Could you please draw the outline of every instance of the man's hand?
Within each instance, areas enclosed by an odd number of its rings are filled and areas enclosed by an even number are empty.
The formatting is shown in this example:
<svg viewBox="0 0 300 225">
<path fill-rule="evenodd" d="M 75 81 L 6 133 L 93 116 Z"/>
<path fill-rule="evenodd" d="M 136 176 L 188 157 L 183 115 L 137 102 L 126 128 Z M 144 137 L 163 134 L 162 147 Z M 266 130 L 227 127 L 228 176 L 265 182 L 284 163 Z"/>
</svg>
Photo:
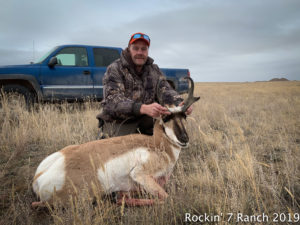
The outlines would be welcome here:
<svg viewBox="0 0 300 225">
<path fill-rule="evenodd" d="M 171 114 L 167 108 L 160 105 L 161 104 L 155 103 L 151 103 L 153 104 L 145 105 L 147 104 L 142 104 L 141 109 L 140 107 L 140 112 L 141 114 L 145 114 L 153 118 L 159 117 L 161 115 L 169 115 Z"/>
<path fill-rule="evenodd" d="M 191 114 L 193 110 L 192 106 L 191 106 L 186 110 L 185 114 L 188 115 L 190 115 Z M 181 106 L 185 105 L 184 104 L 184 102 L 182 102 L 178 105 Z"/>
</svg>

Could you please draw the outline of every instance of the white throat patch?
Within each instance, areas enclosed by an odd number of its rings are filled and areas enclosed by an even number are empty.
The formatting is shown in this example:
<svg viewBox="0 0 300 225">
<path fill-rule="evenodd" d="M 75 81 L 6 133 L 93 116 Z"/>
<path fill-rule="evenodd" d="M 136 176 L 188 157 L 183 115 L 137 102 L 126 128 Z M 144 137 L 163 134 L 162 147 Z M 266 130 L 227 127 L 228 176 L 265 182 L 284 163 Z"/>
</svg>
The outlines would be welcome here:
<svg viewBox="0 0 300 225">
<path fill-rule="evenodd" d="M 173 142 L 177 145 L 180 145 L 177 143 L 180 143 L 175 134 L 173 130 L 174 129 L 172 129 L 168 127 L 164 127 L 165 131 L 166 134 L 168 138 L 170 138 L 172 142 Z"/>
<path fill-rule="evenodd" d="M 169 107 L 171 108 L 167 107 L 168 109 L 171 113 L 175 113 L 182 112 L 182 110 L 183 106 L 178 106 L 174 107 Z"/>
</svg>

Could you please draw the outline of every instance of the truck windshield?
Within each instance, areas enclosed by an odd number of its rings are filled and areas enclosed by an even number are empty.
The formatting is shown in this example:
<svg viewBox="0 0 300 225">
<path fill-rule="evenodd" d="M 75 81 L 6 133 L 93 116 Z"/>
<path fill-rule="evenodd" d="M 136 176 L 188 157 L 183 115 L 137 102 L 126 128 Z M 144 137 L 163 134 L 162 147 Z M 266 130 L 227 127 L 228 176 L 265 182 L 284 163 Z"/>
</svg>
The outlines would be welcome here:
<svg viewBox="0 0 300 225">
<path fill-rule="evenodd" d="M 53 48 L 45 54 L 45 55 L 35 62 L 37 64 L 41 63 L 53 52 L 59 47 L 57 46 Z"/>
</svg>

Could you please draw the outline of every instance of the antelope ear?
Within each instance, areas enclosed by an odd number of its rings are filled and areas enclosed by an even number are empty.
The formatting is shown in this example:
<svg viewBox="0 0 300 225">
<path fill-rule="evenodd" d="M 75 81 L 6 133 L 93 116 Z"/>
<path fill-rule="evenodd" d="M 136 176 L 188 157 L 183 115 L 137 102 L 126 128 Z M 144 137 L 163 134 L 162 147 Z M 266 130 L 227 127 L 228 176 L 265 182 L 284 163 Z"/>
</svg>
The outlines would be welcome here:
<svg viewBox="0 0 300 225">
<path fill-rule="evenodd" d="M 161 116 L 159 118 L 158 116 L 159 124 L 159 125 L 163 125 L 164 124 L 163 119 Z"/>
</svg>

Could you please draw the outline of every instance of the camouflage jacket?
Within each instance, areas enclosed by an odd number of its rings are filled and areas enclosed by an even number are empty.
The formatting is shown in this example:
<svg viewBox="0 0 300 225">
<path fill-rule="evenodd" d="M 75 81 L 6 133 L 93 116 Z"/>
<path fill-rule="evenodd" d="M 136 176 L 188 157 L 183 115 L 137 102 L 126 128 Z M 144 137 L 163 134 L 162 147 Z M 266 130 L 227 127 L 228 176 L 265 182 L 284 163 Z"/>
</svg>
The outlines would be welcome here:
<svg viewBox="0 0 300 225">
<path fill-rule="evenodd" d="M 150 104 L 158 101 L 157 96 L 156 87 L 160 78 L 162 81 L 159 88 L 160 92 L 160 102 L 163 104 L 174 104 L 178 105 L 183 100 L 173 88 L 169 84 L 157 65 L 153 63 L 153 59 L 149 57 L 148 58 L 143 68 L 141 73 L 137 73 L 129 53 L 128 49 L 124 49 L 119 59 L 109 65 L 103 79 L 103 101 L 101 102 L 102 112 L 97 117 L 102 119 L 105 121 L 120 121 L 131 118 L 136 118 L 140 116 L 140 108 L 142 104 Z"/>
</svg>

